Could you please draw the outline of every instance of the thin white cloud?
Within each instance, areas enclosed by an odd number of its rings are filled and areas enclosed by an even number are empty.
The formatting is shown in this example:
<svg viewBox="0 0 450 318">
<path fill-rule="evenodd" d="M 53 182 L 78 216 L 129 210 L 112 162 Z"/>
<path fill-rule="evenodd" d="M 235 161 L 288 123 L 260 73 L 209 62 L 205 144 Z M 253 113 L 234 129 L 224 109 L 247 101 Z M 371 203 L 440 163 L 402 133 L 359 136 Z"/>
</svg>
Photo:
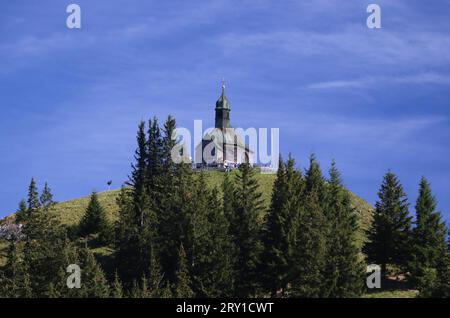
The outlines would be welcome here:
<svg viewBox="0 0 450 318">
<path fill-rule="evenodd" d="M 340 89 L 373 87 L 384 84 L 413 84 L 417 85 L 424 84 L 450 85 L 450 75 L 446 74 L 430 73 L 421 73 L 419 74 L 387 77 L 389 76 L 369 77 L 361 78 L 353 80 L 339 80 L 319 82 L 306 85 L 301 87 L 305 89 Z"/>
</svg>

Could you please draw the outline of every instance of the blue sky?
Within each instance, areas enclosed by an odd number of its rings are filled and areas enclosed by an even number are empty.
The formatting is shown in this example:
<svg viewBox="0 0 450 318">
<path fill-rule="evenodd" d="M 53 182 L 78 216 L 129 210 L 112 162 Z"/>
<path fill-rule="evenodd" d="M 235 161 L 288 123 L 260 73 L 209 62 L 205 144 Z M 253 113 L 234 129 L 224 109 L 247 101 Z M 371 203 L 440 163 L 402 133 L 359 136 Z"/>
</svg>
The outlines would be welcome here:
<svg viewBox="0 0 450 318">
<path fill-rule="evenodd" d="M 170 113 L 177 118 L 179 126 L 192 128 L 194 119 L 203 119 L 206 125 L 213 125 L 214 105 L 220 93 L 220 82 L 223 76 L 227 82 L 227 93 L 232 105 L 232 125 L 242 127 L 279 127 L 282 154 L 292 153 L 303 168 L 311 152 L 315 151 L 324 169 L 335 158 L 343 174 L 345 184 L 358 195 L 374 204 L 383 175 L 390 168 L 400 177 L 413 207 L 420 176 L 427 175 L 439 202 L 438 207 L 450 221 L 450 146 L 450 19 L 450 1 L 374 1 L 382 7 L 382 30 L 369 30 L 366 26 L 368 1 L 355 0 L 277 1 L 157 1 L 17 0 L 2 3 L 0 13 L 0 172 L 2 183 L 0 194 L 0 217 L 15 210 L 20 199 L 24 197 L 31 176 L 35 176 L 42 187 L 44 181 L 48 181 L 59 201 L 86 195 L 92 190 L 103 191 L 110 178 L 118 188 L 130 172 L 137 122 L 155 115 L 162 119 Z M 70 3 L 80 4 L 82 11 L 82 30 L 66 29 L 66 6 Z"/>
</svg>

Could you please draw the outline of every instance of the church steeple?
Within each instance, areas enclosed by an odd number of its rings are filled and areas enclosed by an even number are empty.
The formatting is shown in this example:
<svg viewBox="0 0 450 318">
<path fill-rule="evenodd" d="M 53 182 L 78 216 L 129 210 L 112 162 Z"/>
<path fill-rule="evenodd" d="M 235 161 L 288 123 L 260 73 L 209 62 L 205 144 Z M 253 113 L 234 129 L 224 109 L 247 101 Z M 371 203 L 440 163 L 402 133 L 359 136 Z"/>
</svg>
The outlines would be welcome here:
<svg viewBox="0 0 450 318">
<path fill-rule="evenodd" d="M 230 116 L 231 106 L 229 101 L 225 95 L 225 83 L 226 82 L 222 81 L 222 93 L 218 100 L 217 99 L 216 105 L 215 112 L 216 110 L 215 121 L 215 128 L 223 129 L 224 128 L 230 128 Z"/>
</svg>

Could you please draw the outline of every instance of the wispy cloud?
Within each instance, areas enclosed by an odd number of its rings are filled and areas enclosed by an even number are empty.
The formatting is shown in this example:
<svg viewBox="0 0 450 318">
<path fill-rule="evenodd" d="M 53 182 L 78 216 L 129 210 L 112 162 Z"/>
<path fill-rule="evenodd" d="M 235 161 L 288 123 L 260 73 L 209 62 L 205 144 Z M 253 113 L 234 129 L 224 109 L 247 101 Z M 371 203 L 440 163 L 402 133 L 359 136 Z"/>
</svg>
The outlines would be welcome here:
<svg viewBox="0 0 450 318">
<path fill-rule="evenodd" d="M 366 77 L 353 80 L 339 80 L 319 82 L 306 85 L 302 88 L 309 89 L 344 89 L 359 88 L 378 87 L 381 85 L 404 84 L 414 84 L 418 85 L 423 84 L 450 85 L 450 74 L 426 73 L 421 74 L 400 76 L 394 77 L 396 76 L 389 77 L 385 76 L 373 77 Z"/>
</svg>

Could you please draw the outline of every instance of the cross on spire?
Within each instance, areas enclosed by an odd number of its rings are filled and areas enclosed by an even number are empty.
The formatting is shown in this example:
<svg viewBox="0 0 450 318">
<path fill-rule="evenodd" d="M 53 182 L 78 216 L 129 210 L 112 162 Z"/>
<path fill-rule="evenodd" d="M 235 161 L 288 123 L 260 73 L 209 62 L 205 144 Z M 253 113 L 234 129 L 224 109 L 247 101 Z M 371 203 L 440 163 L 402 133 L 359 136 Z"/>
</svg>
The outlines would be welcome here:
<svg viewBox="0 0 450 318">
<path fill-rule="evenodd" d="M 224 94 L 225 88 L 225 80 L 226 79 L 222 78 L 222 94 Z"/>
</svg>

